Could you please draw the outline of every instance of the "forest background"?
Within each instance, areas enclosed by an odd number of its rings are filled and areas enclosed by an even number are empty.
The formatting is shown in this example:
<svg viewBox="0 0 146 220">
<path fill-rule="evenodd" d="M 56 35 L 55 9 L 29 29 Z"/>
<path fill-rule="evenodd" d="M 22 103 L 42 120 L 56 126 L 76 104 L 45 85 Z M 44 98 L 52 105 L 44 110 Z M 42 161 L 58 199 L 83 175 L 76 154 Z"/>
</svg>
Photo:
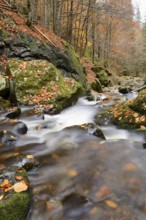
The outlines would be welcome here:
<svg viewBox="0 0 146 220">
<path fill-rule="evenodd" d="M 143 75 L 146 71 L 146 20 L 141 21 L 140 9 L 137 4 L 135 9 L 131 0 L 14 0 L 10 0 L 9 3 L 15 3 L 19 12 L 28 18 L 34 23 L 41 24 L 50 31 L 54 33 L 73 45 L 80 57 L 86 57 L 94 63 L 98 62 L 100 64 L 112 69 L 116 73 L 122 75 L 127 75 L 138 76 Z"/>
</svg>

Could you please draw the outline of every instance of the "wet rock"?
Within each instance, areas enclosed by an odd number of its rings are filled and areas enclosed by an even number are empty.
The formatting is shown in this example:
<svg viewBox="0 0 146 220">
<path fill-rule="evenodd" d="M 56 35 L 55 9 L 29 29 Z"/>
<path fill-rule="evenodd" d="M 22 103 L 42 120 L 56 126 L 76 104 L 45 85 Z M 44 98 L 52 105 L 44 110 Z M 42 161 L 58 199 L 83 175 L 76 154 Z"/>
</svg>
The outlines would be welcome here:
<svg viewBox="0 0 146 220">
<path fill-rule="evenodd" d="M 31 109 L 23 110 L 21 114 L 21 118 L 25 119 L 26 118 L 32 120 L 44 120 L 44 117 L 43 110 L 40 109 L 30 108 Z"/>
<path fill-rule="evenodd" d="M 101 138 L 105 140 L 106 139 L 100 127 L 99 126 L 92 123 L 90 123 L 86 126 L 88 126 L 88 130 L 89 134 L 91 134 L 99 138 Z"/>
<path fill-rule="evenodd" d="M 21 122 L 18 122 L 15 124 L 14 131 L 17 131 L 15 132 L 22 135 L 26 134 L 28 129 L 25 123 Z"/>
<path fill-rule="evenodd" d="M 44 108 L 43 112 L 46 114 L 53 115 L 60 113 L 61 110 L 59 110 L 55 108 Z"/>
<path fill-rule="evenodd" d="M 126 94 L 132 91 L 132 88 L 130 87 L 119 87 L 118 90 L 120 93 L 125 94 Z"/>
<path fill-rule="evenodd" d="M 62 202 L 64 213 L 65 215 L 71 217 L 82 217 L 82 216 L 85 212 L 85 211 L 90 205 L 90 203 L 86 197 L 77 193 L 72 193 L 68 195 L 62 200 Z"/>
<path fill-rule="evenodd" d="M 18 168 L 23 168 L 27 171 L 33 170 L 32 169 L 37 167 L 39 166 L 39 162 L 32 156 L 34 155 L 28 155 L 21 153 L 17 153 L 15 154 L 10 158 L 8 159 L 11 159 L 11 164 L 12 162 L 16 164 L 18 164 L 16 165 L 20 167 Z"/>
<path fill-rule="evenodd" d="M 5 220 L 5 219 L 10 220 L 25 220 L 27 217 L 30 207 L 31 200 L 29 183 L 26 171 L 23 169 L 19 169 L 15 167 L 11 167 L 4 170 L 0 172 L 0 187 L 1 191 L 0 210 L 0 219 Z M 18 190 L 18 186 L 20 186 L 19 188 Z"/>
<path fill-rule="evenodd" d="M 14 109 L 5 114 L 6 119 L 7 118 L 14 119 L 20 116 L 21 112 L 21 109 L 17 107 L 18 108 L 12 108 Z"/>
<path fill-rule="evenodd" d="M 16 142 L 18 138 L 13 132 L 5 130 L 1 131 L 0 132 L 0 139 L 1 143 L 5 144 L 4 145 L 12 147 L 15 146 Z"/>
</svg>

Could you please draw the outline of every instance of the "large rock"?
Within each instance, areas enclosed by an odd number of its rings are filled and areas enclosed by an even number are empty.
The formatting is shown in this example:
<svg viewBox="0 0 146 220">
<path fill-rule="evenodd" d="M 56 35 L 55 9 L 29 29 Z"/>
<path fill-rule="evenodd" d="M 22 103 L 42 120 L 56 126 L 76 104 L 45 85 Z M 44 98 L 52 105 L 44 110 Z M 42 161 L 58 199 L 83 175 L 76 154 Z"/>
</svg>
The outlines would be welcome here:
<svg viewBox="0 0 146 220">
<path fill-rule="evenodd" d="M 91 88 L 95 91 L 100 92 L 102 92 L 102 86 L 99 80 L 99 79 L 96 78 L 94 82 L 91 84 Z"/>
<path fill-rule="evenodd" d="M 5 43 L 7 52 L 9 57 L 14 58 L 20 58 L 26 60 L 38 59 L 42 59 L 47 60 L 53 64 L 59 69 L 62 71 L 63 75 L 68 77 L 72 77 L 78 81 L 84 86 L 82 87 L 86 87 L 85 73 L 81 63 L 72 46 L 71 46 L 67 43 L 64 40 L 63 44 L 63 48 L 56 47 L 45 43 L 35 38 L 34 37 L 22 32 L 20 33 L 16 33 L 15 36 L 8 33 L 2 32 L 2 41 Z"/>
<path fill-rule="evenodd" d="M 97 76 L 101 84 L 102 85 L 106 87 L 106 86 L 110 85 L 110 81 L 107 73 L 103 70 L 101 71 L 97 74 Z"/>
<path fill-rule="evenodd" d="M 17 59 L 9 59 L 9 63 L 11 71 L 14 76 L 16 89 L 16 94 L 19 101 L 24 104 L 41 105 L 46 106 L 46 108 L 54 107 L 60 110 L 68 106 L 77 101 L 78 98 L 82 91 L 82 86 L 75 80 L 73 78 L 63 77 L 61 71 L 56 68 L 53 64 L 47 61 L 43 60 L 39 60 L 25 61 Z"/>
</svg>

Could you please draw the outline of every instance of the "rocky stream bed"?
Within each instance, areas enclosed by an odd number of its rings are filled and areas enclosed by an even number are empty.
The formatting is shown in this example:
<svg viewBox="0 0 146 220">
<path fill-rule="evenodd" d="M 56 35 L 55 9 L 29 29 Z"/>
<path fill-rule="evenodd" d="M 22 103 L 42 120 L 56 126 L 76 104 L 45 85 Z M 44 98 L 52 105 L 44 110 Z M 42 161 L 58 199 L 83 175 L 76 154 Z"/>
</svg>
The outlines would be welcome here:
<svg viewBox="0 0 146 220">
<path fill-rule="evenodd" d="M 32 220 L 36 219 L 41 220 L 76 220 L 80 219 L 85 220 L 89 219 L 94 220 L 146 220 L 146 176 L 145 172 L 146 158 L 145 144 L 146 140 L 146 135 L 145 131 L 120 129 L 112 124 L 98 126 L 95 122 L 97 118 L 111 103 L 111 101 L 105 102 L 106 96 L 101 95 L 99 100 L 89 101 L 85 98 L 80 98 L 75 105 L 64 110 L 59 114 L 50 116 L 30 107 L 21 106 L 21 114 L 15 119 L 9 119 L 5 117 L 5 112 L 1 113 L 0 134 L 1 141 L 0 144 L 0 168 L 1 172 L 0 177 L 0 206 L 1 220 L 12 219 L 10 220 L 23 219 Z M 125 96 L 116 95 L 121 99 Z"/>
</svg>

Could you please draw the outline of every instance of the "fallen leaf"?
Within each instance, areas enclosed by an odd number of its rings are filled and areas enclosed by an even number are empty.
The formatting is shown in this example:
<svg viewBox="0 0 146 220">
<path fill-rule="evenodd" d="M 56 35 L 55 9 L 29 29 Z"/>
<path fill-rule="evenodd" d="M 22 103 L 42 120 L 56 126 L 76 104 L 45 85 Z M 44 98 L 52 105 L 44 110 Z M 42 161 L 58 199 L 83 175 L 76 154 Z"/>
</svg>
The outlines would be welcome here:
<svg viewBox="0 0 146 220">
<path fill-rule="evenodd" d="M 23 180 L 23 177 L 21 176 L 15 176 L 15 179 L 19 181 Z"/>
<path fill-rule="evenodd" d="M 18 168 L 18 172 L 22 173 L 23 171 L 23 169 L 22 168 Z"/>
<path fill-rule="evenodd" d="M 8 179 L 4 179 L 0 185 L 0 187 L 3 187 L 9 183 L 9 180 Z"/>
<path fill-rule="evenodd" d="M 7 184 L 3 187 L 4 192 L 7 192 L 13 189 L 13 185 L 9 183 Z"/>
<path fill-rule="evenodd" d="M 93 215 L 97 213 L 97 208 L 95 207 L 93 207 L 90 211 L 91 214 Z"/>
<path fill-rule="evenodd" d="M 106 200 L 105 202 L 107 206 L 114 209 L 118 207 L 117 203 L 116 203 L 111 200 Z"/>
<path fill-rule="evenodd" d="M 32 156 L 34 155 L 27 155 L 26 158 L 31 159 L 35 158 Z"/>
<path fill-rule="evenodd" d="M 68 172 L 68 176 L 73 177 L 77 176 L 78 174 L 76 169 L 70 169 Z"/>
<path fill-rule="evenodd" d="M 96 194 L 96 198 L 99 199 L 104 197 L 110 194 L 110 190 L 108 186 L 104 185 L 103 185 Z"/>
<path fill-rule="evenodd" d="M 124 171 L 136 171 L 137 169 L 137 165 L 133 163 L 128 163 L 124 165 L 123 168 Z"/>
<path fill-rule="evenodd" d="M 25 191 L 29 188 L 28 187 L 25 182 L 25 181 L 22 180 L 21 182 L 15 183 L 13 187 L 15 192 L 19 192 L 17 193 L 24 191 Z"/>
<path fill-rule="evenodd" d="M 3 199 L 4 195 L 0 195 L 0 201 Z"/>
</svg>

